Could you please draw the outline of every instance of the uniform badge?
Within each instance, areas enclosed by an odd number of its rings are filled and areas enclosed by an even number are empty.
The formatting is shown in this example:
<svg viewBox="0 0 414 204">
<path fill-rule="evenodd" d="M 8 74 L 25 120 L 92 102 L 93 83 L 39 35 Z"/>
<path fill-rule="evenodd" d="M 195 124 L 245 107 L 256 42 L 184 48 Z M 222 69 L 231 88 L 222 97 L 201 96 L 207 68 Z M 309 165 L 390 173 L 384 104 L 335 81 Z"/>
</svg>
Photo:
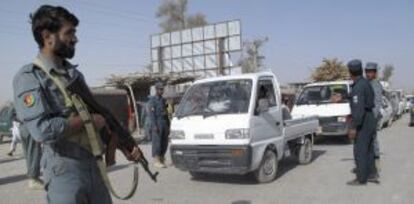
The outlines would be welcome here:
<svg viewBox="0 0 414 204">
<path fill-rule="evenodd" d="M 353 103 L 356 104 L 358 103 L 358 96 L 356 95 L 354 96 L 353 97 Z"/>
<path fill-rule="evenodd" d="M 35 98 L 33 94 L 31 93 L 27 93 L 29 94 L 25 94 L 23 98 L 24 105 L 27 107 L 32 107 L 35 103 Z"/>
</svg>

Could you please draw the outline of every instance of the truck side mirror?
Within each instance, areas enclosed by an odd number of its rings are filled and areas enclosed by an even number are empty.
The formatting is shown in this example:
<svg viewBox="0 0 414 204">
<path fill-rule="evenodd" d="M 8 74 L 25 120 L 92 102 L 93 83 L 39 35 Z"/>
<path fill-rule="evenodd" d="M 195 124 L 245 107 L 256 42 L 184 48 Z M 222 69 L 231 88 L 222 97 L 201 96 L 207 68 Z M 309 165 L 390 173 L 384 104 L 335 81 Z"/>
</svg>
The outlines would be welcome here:
<svg viewBox="0 0 414 204">
<path fill-rule="evenodd" d="M 259 113 L 263 113 L 268 111 L 269 109 L 269 103 L 268 99 L 259 99 L 258 102 L 257 112 Z"/>
</svg>

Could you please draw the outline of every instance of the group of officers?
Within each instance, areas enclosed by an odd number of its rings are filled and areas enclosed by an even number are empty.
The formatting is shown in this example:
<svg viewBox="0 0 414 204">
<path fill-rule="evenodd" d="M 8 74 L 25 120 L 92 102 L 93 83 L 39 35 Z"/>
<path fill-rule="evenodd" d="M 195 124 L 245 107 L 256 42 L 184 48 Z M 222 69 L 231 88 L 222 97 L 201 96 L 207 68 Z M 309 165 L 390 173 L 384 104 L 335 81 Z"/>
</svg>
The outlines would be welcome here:
<svg viewBox="0 0 414 204">
<path fill-rule="evenodd" d="M 78 41 L 76 34 L 76 28 L 79 22 L 76 16 L 63 7 L 44 5 L 31 15 L 31 23 L 34 39 L 38 43 L 40 51 L 35 61 L 41 61 L 44 66 L 43 70 L 36 69 L 33 63 L 24 66 L 15 76 L 13 81 L 14 101 L 17 117 L 22 123 L 20 130 L 24 132 L 25 137 L 30 137 L 33 152 L 39 152 L 40 142 L 43 146 L 42 167 L 48 203 L 80 203 L 101 204 L 112 203 L 111 196 L 101 177 L 96 164 L 95 159 L 89 151 L 82 147 L 86 136 L 82 133 L 83 123 L 77 117 L 72 115 L 74 110 L 65 106 L 65 99 L 47 74 L 52 74 L 59 77 L 64 84 L 70 82 L 75 75 L 84 78 L 75 65 L 71 65 L 67 60 L 72 58 L 75 53 L 75 46 Z M 352 116 L 349 137 L 355 140 L 354 152 L 356 166 L 355 171 L 357 179 L 347 183 L 351 185 L 363 185 L 370 181 L 378 181 L 378 172 L 379 168 L 375 166 L 375 159 L 379 159 L 379 151 L 376 133 L 377 122 L 380 116 L 381 96 L 381 86 L 375 78 L 378 66 L 374 63 L 368 63 L 365 70 L 368 80 L 363 77 L 362 61 L 358 60 L 353 60 L 348 63 L 350 75 L 354 82 L 351 95 L 351 104 Z M 148 119 L 145 125 L 147 134 L 152 138 L 152 155 L 155 160 L 155 167 L 165 168 L 165 154 L 167 150 L 168 140 L 169 121 L 166 102 L 162 96 L 164 89 L 162 84 L 156 83 L 156 96 L 150 97 L 144 111 Z M 96 128 L 103 128 L 106 120 L 100 115 L 92 114 L 92 122 Z M 133 158 L 140 158 L 140 153 L 136 148 L 128 154 Z M 40 166 L 36 166 L 32 176 L 38 179 Z M 40 155 L 32 153 L 37 161 Z"/>
<path fill-rule="evenodd" d="M 353 82 L 352 89 L 350 96 L 350 105 L 351 109 L 350 128 L 348 135 L 350 139 L 354 140 L 354 155 L 356 167 L 351 171 L 356 174 L 356 178 L 346 184 L 350 185 L 366 185 L 367 182 L 379 183 L 380 159 L 380 153 L 377 132 L 377 125 L 381 118 L 381 111 L 383 91 L 382 85 L 377 78 L 378 66 L 376 63 L 367 63 L 365 69 L 365 79 L 363 76 L 363 66 L 361 60 L 352 60 L 347 64 L 350 75 Z"/>
</svg>

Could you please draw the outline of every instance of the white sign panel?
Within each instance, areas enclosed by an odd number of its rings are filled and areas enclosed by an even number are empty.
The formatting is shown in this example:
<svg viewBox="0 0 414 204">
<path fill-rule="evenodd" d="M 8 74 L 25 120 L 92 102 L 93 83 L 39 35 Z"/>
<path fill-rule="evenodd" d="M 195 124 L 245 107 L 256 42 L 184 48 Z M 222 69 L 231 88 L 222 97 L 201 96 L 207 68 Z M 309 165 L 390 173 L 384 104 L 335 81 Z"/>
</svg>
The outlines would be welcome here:
<svg viewBox="0 0 414 204">
<path fill-rule="evenodd" d="M 161 72 L 167 73 L 172 72 L 193 72 L 197 71 L 206 72 L 206 69 L 218 69 L 219 64 L 218 57 L 221 54 L 226 54 L 228 57 L 230 52 L 240 51 L 242 49 L 241 28 L 241 24 L 239 20 L 228 21 L 205 26 L 166 33 L 152 35 L 150 39 L 151 43 L 151 58 L 154 73 Z M 226 56 L 224 67 L 229 68 L 233 66 L 233 65 Z"/>
</svg>

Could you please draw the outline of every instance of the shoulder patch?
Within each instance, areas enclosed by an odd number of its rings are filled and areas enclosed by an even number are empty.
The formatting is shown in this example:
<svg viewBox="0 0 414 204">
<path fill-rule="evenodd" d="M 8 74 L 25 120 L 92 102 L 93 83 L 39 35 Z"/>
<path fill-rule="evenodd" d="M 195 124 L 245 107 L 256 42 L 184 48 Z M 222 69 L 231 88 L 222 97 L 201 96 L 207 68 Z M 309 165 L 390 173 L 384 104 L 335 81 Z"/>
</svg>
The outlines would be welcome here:
<svg viewBox="0 0 414 204">
<path fill-rule="evenodd" d="M 23 98 L 23 102 L 25 106 L 29 108 L 34 106 L 36 102 L 36 100 L 33 94 L 34 93 L 27 93 L 25 94 L 24 94 Z"/>
</svg>

